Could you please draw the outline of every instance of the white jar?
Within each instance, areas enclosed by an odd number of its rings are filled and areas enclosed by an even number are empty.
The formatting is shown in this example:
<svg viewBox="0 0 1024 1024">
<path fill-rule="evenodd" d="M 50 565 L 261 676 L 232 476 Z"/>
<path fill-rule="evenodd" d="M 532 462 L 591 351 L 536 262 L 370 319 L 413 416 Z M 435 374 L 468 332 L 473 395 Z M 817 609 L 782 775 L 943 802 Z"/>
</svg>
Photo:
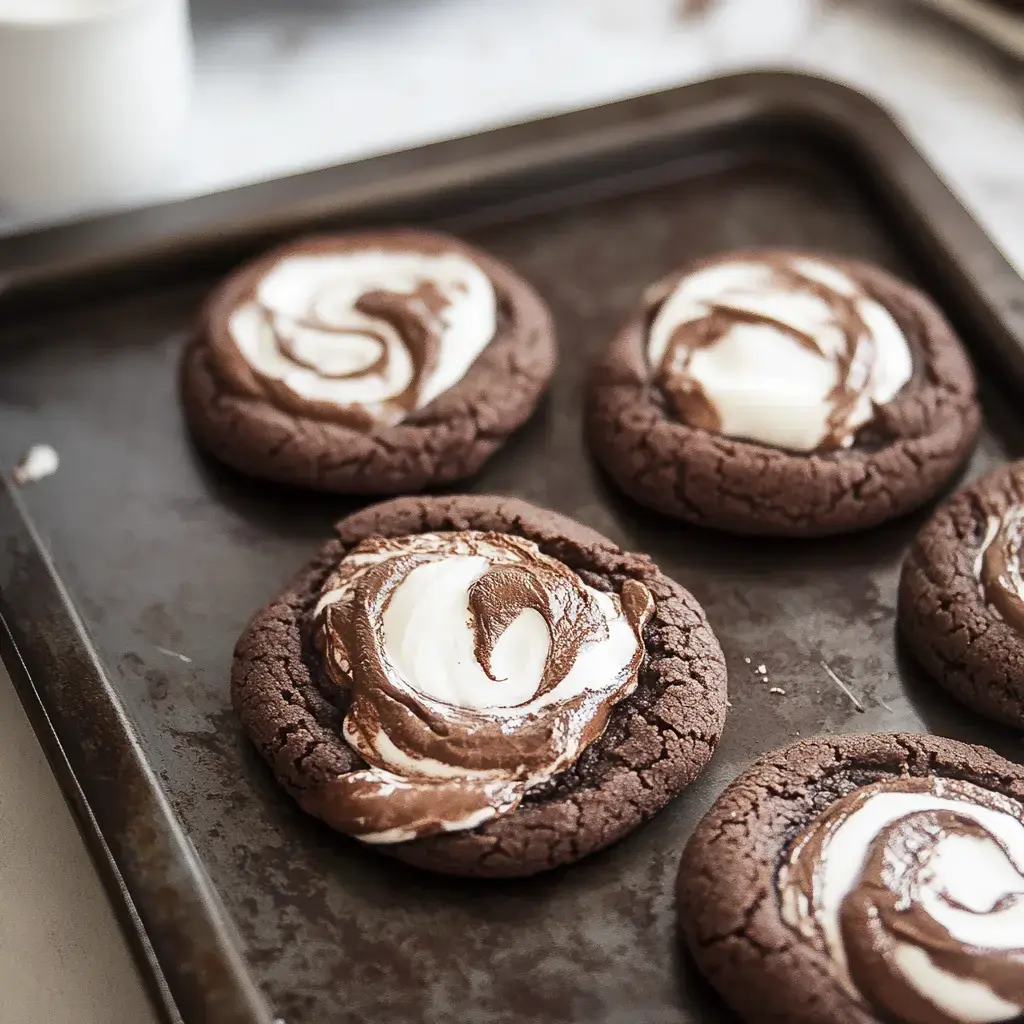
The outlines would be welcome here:
<svg viewBox="0 0 1024 1024">
<path fill-rule="evenodd" d="M 192 73 L 192 56 L 187 0 L 0 0 L 0 205 L 18 213 L 55 214 L 121 200 L 157 181 L 184 140 Z"/>
</svg>

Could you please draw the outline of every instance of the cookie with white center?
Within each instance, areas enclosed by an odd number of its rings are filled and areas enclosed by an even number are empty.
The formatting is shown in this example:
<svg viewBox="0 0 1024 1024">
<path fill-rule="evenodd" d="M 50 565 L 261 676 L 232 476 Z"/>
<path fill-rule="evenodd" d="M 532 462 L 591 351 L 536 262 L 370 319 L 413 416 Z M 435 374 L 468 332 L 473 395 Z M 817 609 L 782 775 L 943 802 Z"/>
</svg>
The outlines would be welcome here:
<svg viewBox="0 0 1024 1024">
<path fill-rule="evenodd" d="M 992 719 L 1019 728 L 1024 727 L 1024 576 L 1020 560 L 1024 535 L 1024 462 L 1015 462 L 981 477 L 936 511 L 917 536 L 904 562 L 899 590 L 898 623 L 902 635 L 914 656 L 936 681 L 966 705 Z"/>
<path fill-rule="evenodd" d="M 1024 1020 L 1024 769 L 986 749 L 932 736 L 905 734 L 864 734 L 803 742 L 763 757 L 723 792 L 696 830 L 684 852 L 677 885 L 680 927 L 697 963 L 725 1000 L 751 1024 L 992 1024 Z"/>
<path fill-rule="evenodd" d="M 613 341 L 596 366 L 590 386 L 587 419 L 593 453 L 623 490 L 651 508 L 689 521 L 739 533 L 802 536 L 830 534 L 867 527 L 909 511 L 939 492 L 971 453 L 981 423 L 969 359 L 947 321 L 924 295 L 880 269 L 850 261 L 782 251 L 749 251 L 693 263 L 648 290 L 641 309 Z"/>
<path fill-rule="evenodd" d="M 485 496 L 396 499 L 351 515 L 285 593 L 256 615 L 236 647 L 232 678 L 233 701 L 244 728 L 283 786 L 304 809 L 337 830 L 402 860 L 440 872 L 472 876 L 528 875 L 577 860 L 618 840 L 663 807 L 704 769 L 721 734 L 727 702 L 724 657 L 697 601 L 642 555 L 628 553 L 576 522 L 515 500 Z"/>
<path fill-rule="evenodd" d="M 206 304 L 199 334 L 185 352 L 182 376 L 183 407 L 194 436 L 213 456 L 250 475 L 332 492 L 359 494 L 406 492 L 449 483 L 473 474 L 533 412 L 554 371 L 556 358 L 554 331 L 548 308 L 530 286 L 500 261 L 451 237 L 426 231 L 398 230 L 310 238 L 288 245 L 240 268 L 220 285 Z"/>
</svg>

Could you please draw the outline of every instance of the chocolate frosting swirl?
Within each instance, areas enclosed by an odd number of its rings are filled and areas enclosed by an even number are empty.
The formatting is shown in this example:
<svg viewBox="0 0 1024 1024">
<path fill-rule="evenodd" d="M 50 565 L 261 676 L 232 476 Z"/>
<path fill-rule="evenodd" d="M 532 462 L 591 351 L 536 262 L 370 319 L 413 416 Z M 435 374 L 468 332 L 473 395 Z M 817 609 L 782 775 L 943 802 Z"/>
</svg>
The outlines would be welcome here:
<svg viewBox="0 0 1024 1024">
<path fill-rule="evenodd" d="M 684 276 L 662 300 L 652 324 L 649 348 L 654 377 L 678 418 L 693 427 L 793 449 L 825 451 L 851 446 L 857 430 L 873 417 L 875 403 L 889 401 L 910 377 L 912 367 L 906 341 L 892 317 L 851 276 L 820 260 L 783 254 L 763 254 L 754 259 L 726 258 Z"/>
<path fill-rule="evenodd" d="M 644 655 L 643 629 L 654 609 L 651 594 L 640 582 L 626 581 L 621 597 L 592 589 L 564 564 L 542 553 L 535 543 L 515 536 L 467 531 L 364 541 L 344 558 L 326 584 L 315 615 L 328 676 L 351 697 L 342 733 L 369 767 L 338 777 L 324 795 L 340 828 L 368 842 L 389 843 L 440 832 L 467 829 L 515 809 L 526 790 L 567 768 L 605 729 L 613 706 L 634 691 Z"/>
<path fill-rule="evenodd" d="M 1021 569 L 1021 547 L 1024 536 L 1024 506 L 1014 504 L 1000 516 L 990 516 L 987 521 L 987 528 L 975 568 L 985 601 L 1001 618 L 1018 631 L 1024 632 L 1024 580 Z"/>
<path fill-rule="evenodd" d="M 841 982 L 883 1019 L 904 1024 L 1010 1021 L 1024 1011 L 1024 806 L 1014 800 L 966 782 L 931 777 L 899 779 L 865 786 L 834 803 L 793 841 L 780 869 L 779 886 L 784 920 L 830 954 Z"/>
<path fill-rule="evenodd" d="M 390 249 L 384 237 L 372 248 L 337 251 L 292 252 L 271 265 L 258 277 L 228 319 L 228 329 L 238 351 L 264 389 L 284 408 L 366 430 L 374 424 L 396 424 L 458 381 L 495 334 L 497 311 L 494 287 L 485 272 L 464 253 Z"/>
</svg>

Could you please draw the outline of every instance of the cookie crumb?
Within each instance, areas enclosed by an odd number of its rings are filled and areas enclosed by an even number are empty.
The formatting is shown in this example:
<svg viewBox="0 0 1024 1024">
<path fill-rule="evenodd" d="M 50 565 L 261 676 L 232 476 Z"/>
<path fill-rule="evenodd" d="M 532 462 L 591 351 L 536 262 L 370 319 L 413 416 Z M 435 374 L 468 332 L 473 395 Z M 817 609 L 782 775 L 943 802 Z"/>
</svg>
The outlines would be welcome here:
<svg viewBox="0 0 1024 1024">
<path fill-rule="evenodd" d="M 744 661 L 747 665 L 751 664 L 751 658 L 749 657 L 744 657 Z"/>
<path fill-rule="evenodd" d="M 47 444 L 39 444 L 31 447 L 23 456 L 12 472 L 12 479 L 16 485 L 23 486 L 43 479 L 55 473 L 59 467 L 59 455 L 53 447 Z"/>
<path fill-rule="evenodd" d="M 763 676 L 767 675 L 767 667 L 763 664 L 759 664 L 755 671 L 759 674 L 763 675 Z"/>
</svg>

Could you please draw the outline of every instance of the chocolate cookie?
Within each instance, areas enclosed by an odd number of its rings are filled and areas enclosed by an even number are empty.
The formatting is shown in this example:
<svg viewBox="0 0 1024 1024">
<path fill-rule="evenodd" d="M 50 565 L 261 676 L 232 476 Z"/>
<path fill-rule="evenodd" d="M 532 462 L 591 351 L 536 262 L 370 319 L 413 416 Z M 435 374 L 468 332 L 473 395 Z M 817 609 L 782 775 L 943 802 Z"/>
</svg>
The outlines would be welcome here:
<svg viewBox="0 0 1024 1024">
<path fill-rule="evenodd" d="M 906 644 L 929 674 L 959 700 L 989 718 L 1020 728 L 1024 725 L 1024 584 L 1021 567 L 1021 544 L 1024 533 L 1024 461 L 1002 467 L 975 482 L 936 512 L 920 531 L 904 562 L 899 591 L 898 623 Z"/>
<path fill-rule="evenodd" d="M 1024 1005 L 1024 770 L 986 749 L 932 736 L 867 733 L 803 742 L 763 757 L 726 789 L 697 828 L 684 853 L 678 881 L 678 920 L 699 967 L 727 1002 L 751 1024 L 950 1024 L 1020 1020 Z"/>
<path fill-rule="evenodd" d="M 516 500 L 486 496 L 396 499 L 351 515 L 285 592 L 257 615 L 237 644 L 232 675 L 233 701 L 244 728 L 283 786 L 307 812 L 401 860 L 444 873 L 472 876 L 523 876 L 566 864 L 613 843 L 658 811 L 704 769 L 719 738 L 725 717 L 726 673 L 723 655 L 698 603 L 643 555 L 628 553 L 570 519 Z"/>
<path fill-rule="evenodd" d="M 749 251 L 694 262 L 649 289 L 638 312 L 612 342 L 596 366 L 589 389 L 588 428 L 593 453 L 623 490 L 651 508 L 696 523 L 744 534 L 810 536 L 865 528 L 909 511 L 940 491 L 972 451 L 981 421 L 970 363 L 949 324 L 926 296 L 881 270 L 860 263 L 778 251 Z"/>
<path fill-rule="evenodd" d="M 185 413 L 197 441 L 218 458 L 246 474 L 338 493 L 392 493 L 445 484 L 472 475 L 531 414 L 555 369 L 556 349 L 550 312 L 532 288 L 503 263 L 448 236 L 420 231 L 383 231 L 302 239 L 242 267 L 221 284 L 205 306 L 200 333 L 184 352 L 182 391 Z"/>
</svg>

